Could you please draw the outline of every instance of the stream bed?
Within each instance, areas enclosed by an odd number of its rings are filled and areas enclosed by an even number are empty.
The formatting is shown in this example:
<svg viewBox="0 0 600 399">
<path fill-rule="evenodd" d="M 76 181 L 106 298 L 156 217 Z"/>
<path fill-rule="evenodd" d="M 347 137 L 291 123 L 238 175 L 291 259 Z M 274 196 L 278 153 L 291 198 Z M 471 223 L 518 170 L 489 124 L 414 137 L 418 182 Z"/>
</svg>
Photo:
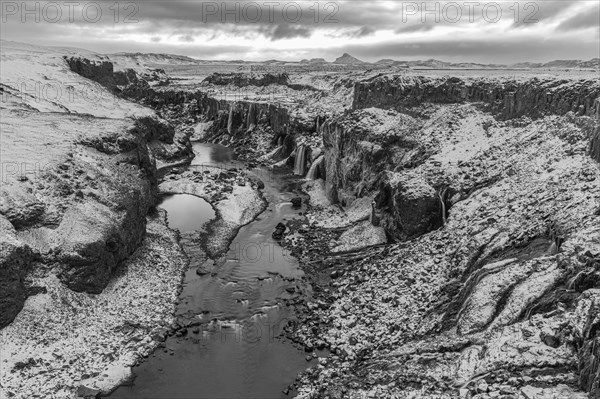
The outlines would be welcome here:
<svg viewBox="0 0 600 399">
<path fill-rule="evenodd" d="M 316 359 L 308 361 L 307 354 L 282 336 L 283 327 L 294 324 L 294 302 L 311 295 L 310 286 L 297 261 L 271 237 L 278 223 L 303 218 L 304 208 L 293 209 L 291 198 L 302 196 L 298 180 L 287 170 L 280 171 L 263 168 L 249 170 L 241 163 L 234 160 L 231 151 L 225 147 L 197 143 L 193 146 L 196 157 L 192 164 L 228 167 L 234 166 L 262 180 L 264 184 L 263 195 L 269 206 L 255 220 L 240 228 L 224 257 L 208 261 L 215 263 L 212 272 L 199 275 L 193 267 L 187 271 L 177 307 L 177 318 L 180 325 L 187 326 L 180 333 L 169 337 L 148 359 L 132 369 L 135 377 L 132 384 L 120 387 L 112 393 L 111 398 L 245 398 L 283 398 L 288 397 L 283 391 L 294 382 L 298 374 L 316 363 Z M 200 198 L 184 194 L 171 194 L 164 197 L 161 207 L 167 210 L 170 227 L 182 231 L 182 246 L 190 258 L 198 253 L 198 240 L 185 239 L 184 231 L 202 231 L 207 222 L 216 216 L 209 203 Z"/>
</svg>

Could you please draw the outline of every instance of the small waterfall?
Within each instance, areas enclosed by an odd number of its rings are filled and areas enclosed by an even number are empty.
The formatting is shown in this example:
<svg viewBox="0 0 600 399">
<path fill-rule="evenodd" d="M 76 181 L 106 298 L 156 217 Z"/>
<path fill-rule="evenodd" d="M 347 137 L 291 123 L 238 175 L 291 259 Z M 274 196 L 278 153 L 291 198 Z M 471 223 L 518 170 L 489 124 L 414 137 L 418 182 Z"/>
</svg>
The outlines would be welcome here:
<svg viewBox="0 0 600 399">
<path fill-rule="evenodd" d="M 322 164 L 324 161 L 324 157 L 325 156 L 321 155 L 315 159 L 310 167 L 306 176 L 307 181 L 308 180 L 315 180 L 317 173 L 318 169 Z"/>
<path fill-rule="evenodd" d="M 234 112 L 233 107 L 234 109 L 233 103 L 230 108 L 230 110 L 227 125 L 227 130 L 229 134 L 231 134 L 233 130 L 233 118 Z"/>
<path fill-rule="evenodd" d="M 251 103 L 248 110 L 247 118 L 246 123 L 246 127 L 249 128 L 254 125 L 256 125 L 256 107 L 255 103 Z"/>
<path fill-rule="evenodd" d="M 294 170 L 294 174 L 297 175 L 303 176 L 305 174 L 306 154 L 306 147 L 305 145 L 301 145 L 297 150 L 296 154 Z"/>
</svg>

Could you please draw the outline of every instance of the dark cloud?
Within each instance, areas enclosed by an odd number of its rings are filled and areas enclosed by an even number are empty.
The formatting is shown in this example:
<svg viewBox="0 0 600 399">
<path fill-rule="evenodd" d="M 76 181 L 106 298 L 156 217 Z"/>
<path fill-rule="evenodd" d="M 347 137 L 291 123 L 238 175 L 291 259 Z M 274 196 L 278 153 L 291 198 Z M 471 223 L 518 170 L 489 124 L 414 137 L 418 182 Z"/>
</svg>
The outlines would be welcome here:
<svg viewBox="0 0 600 399">
<path fill-rule="evenodd" d="M 273 41 L 277 40 L 293 38 L 300 37 L 310 37 L 312 29 L 306 27 L 289 25 L 283 24 L 279 24 L 273 29 L 269 29 L 267 36 Z"/>
<path fill-rule="evenodd" d="M 428 31 L 434 29 L 434 27 L 438 26 L 439 25 L 427 24 L 404 24 L 400 27 L 394 30 L 395 33 L 406 33 L 415 32 Z"/>
</svg>

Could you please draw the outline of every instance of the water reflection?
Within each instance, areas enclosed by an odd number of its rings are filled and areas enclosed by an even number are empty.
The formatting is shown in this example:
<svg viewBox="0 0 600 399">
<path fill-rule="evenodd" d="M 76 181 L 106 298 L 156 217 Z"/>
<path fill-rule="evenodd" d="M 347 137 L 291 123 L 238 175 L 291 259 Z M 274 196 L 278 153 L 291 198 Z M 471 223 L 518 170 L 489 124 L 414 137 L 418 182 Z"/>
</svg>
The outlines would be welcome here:
<svg viewBox="0 0 600 399">
<path fill-rule="evenodd" d="M 193 149 L 195 156 L 191 163 L 193 165 L 206 165 L 227 163 L 234 160 L 235 156 L 232 149 L 219 144 L 193 143 Z"/>
<path fill-rule="evenodd" d="M 159 206 L 167 211 L 167 215 L 169 226 L 182 232 L 201 230 L 206 223 L 215 218 L 215 212 L 209 203 L 203 199 L 194 195 L 184 194 L 173 194 L 171 195 L 165 195 Z"/>
</svg>

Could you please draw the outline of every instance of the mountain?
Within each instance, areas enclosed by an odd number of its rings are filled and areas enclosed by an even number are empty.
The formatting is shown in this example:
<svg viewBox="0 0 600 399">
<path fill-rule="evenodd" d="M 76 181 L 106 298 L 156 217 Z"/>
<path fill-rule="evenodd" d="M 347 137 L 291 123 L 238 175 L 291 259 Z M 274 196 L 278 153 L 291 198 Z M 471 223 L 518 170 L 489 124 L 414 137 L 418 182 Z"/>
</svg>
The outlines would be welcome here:
<svg viewBox="0 0 600 399">
<path fill-rule="evenodd" d="M 333 63 L 338 64 L 366 64 L 366 62 L 360 60 L 354 57 L 347 53 L 344 53 L 342 56 L 337 58 Z"/>
<path fill-rule="evenodd" d="M 600 58 L 594 58 L 587 61 L 584 61 L 580 62 L 579 67 L 582 68 L 587 68 L 600 69 Z"/>
</svg>

